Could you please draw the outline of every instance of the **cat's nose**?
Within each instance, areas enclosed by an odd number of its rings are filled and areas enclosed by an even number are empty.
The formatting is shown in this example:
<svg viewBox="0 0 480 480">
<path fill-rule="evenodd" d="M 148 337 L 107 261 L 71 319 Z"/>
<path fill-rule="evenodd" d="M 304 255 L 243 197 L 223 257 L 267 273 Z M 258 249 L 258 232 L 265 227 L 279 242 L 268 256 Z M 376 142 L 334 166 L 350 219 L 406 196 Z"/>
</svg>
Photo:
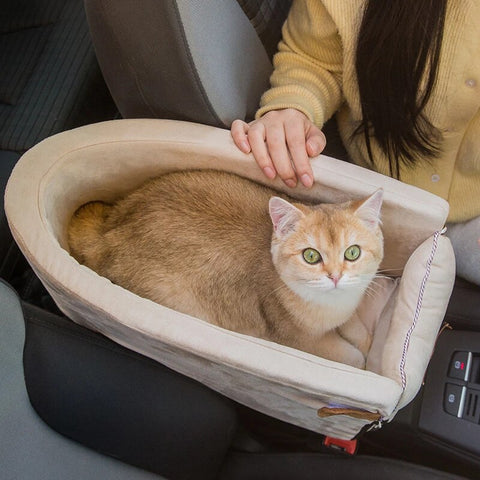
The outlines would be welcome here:
<svg viewBox="0 0 480 480">
<path fill-rule="evenodd" d="M 334 284 L 335 288 L 336 287 L 342 275 L 338 273 L 332 273 L 328 275 L 328 278 L 330 278 Z"/>
</svg>

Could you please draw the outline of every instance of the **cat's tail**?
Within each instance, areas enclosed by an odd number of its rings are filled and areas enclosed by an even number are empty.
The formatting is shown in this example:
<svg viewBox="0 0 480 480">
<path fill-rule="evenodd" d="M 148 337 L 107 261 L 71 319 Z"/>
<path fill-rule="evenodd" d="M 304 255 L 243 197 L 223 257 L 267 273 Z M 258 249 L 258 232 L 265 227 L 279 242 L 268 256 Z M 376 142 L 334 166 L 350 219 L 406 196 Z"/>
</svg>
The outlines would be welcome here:
<svg viewBox="0 0 480 480">
<path fill-rule="evenodd" d="M 68 241 L 71 255 L 81 263 L 95 269 L 102 257 L 103 245 L 103 237 L 105 230 L 105 222 L 112 205 L 98 201 L 94 201 L 81 206 L 72 216 L 68 229 Z"/>
</svg>

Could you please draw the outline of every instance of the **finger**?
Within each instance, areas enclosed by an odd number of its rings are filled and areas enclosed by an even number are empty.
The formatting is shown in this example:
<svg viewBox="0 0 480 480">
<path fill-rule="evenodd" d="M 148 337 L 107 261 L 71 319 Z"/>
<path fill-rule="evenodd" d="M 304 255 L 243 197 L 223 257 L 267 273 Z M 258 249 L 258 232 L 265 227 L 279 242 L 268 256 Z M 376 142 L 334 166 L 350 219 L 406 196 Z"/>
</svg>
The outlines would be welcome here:
<svg viewBox="0 0 480 480">
<path fill-rule="evenodd" d="M 273 162 L 276 171 L 280 177 L 288 187 L 292 188 L 296 186 L 297 182 L 297 178 L 292 163 L 287 146 L 284 127 L 282 123 L 272 125 L 266 132 L 266 142 L 270 156 Z"/>
<path fill-rule="evenodd" d="M 326 145 L 326 138 L 323 132 L 319 128 L 312 124 L 307 128 L 306 135 L 306 149 L 307 153 L 310 157 L 314 157 L 319 155 L 324 149 Z"/>
<path fill-rule="evenodd" d="M 310 164 L 309 157 L 307 153 L 306 146 L 305 132 L 302 124 L 298 122 L 294 122 L 285 125 L 286 139 L 288 147 L 297 176 L 305 187 L 310 188 L 313 184 L 313 173 Z"/>
<path fill-rule="evenodd" d="M 267 177 L 271 179 L 276 178 L 276 171 L 265 142 L 265 126 L 260 122 L 251 125 L 248 131 L 248 137 L 252 152 L 257 163 Z"/>
<path fill-rule="evenodd" d="M 251 149 L 250 144 L 248 140 L 248 135 L 249 125 L 245 122 L 241 120 L 237 119 L 232 122 L 231 129 L 231 135 L 236 145 L 242 152 L 246 153 L 250 153 Z"/>
</svg>

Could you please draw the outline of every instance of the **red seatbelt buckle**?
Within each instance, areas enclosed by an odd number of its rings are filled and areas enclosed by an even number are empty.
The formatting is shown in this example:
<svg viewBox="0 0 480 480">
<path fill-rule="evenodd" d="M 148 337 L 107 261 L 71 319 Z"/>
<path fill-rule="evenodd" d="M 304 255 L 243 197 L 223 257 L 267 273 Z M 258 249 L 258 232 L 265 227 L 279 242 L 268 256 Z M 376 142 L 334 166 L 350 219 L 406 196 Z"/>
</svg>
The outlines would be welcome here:
<svg viewBox="0 0 480 480">
<path fill-rule="evenodd" d="M 334 449 L 339 450 L 350 455 L 354 455 L 356 453 L 358 445 L 356 439 L 350 440 L 344 440 L 326 436 L 323 443 L 327 447 L 329 447 Z"/>
</svg>

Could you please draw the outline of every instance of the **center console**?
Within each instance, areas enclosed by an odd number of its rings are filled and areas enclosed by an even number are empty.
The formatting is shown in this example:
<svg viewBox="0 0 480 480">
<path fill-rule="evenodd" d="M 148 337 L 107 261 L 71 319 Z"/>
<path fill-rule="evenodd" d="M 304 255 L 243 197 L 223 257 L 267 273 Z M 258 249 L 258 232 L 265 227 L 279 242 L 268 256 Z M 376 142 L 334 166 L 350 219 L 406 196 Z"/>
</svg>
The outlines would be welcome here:
<svg viewBox="0 0 480 480">
<path fill-rule="evenodd" d="M 464 450 L 480 455 L 480 332 L 458 331 L 447 331 L 442 334 L 439 339 L 427 373 L 424 390 L 419 421 L 419 428 L 423 431 L 431 434 Z"/>
<path fill-rule="evenodd" d="M 400 410 L 392 422 L 384 425 L 382 429 L 365 435 L 360 442 L 363 453 L 381 454 L 451 472 L 466 478 L 480 479 L 480 289 L 476 286 L 457 278 L 445 320 L 453 329 L 444 329 L 439 336 L 424 379 L 424 385 L 414 400 L 407 406 Z"/>
</svg>

